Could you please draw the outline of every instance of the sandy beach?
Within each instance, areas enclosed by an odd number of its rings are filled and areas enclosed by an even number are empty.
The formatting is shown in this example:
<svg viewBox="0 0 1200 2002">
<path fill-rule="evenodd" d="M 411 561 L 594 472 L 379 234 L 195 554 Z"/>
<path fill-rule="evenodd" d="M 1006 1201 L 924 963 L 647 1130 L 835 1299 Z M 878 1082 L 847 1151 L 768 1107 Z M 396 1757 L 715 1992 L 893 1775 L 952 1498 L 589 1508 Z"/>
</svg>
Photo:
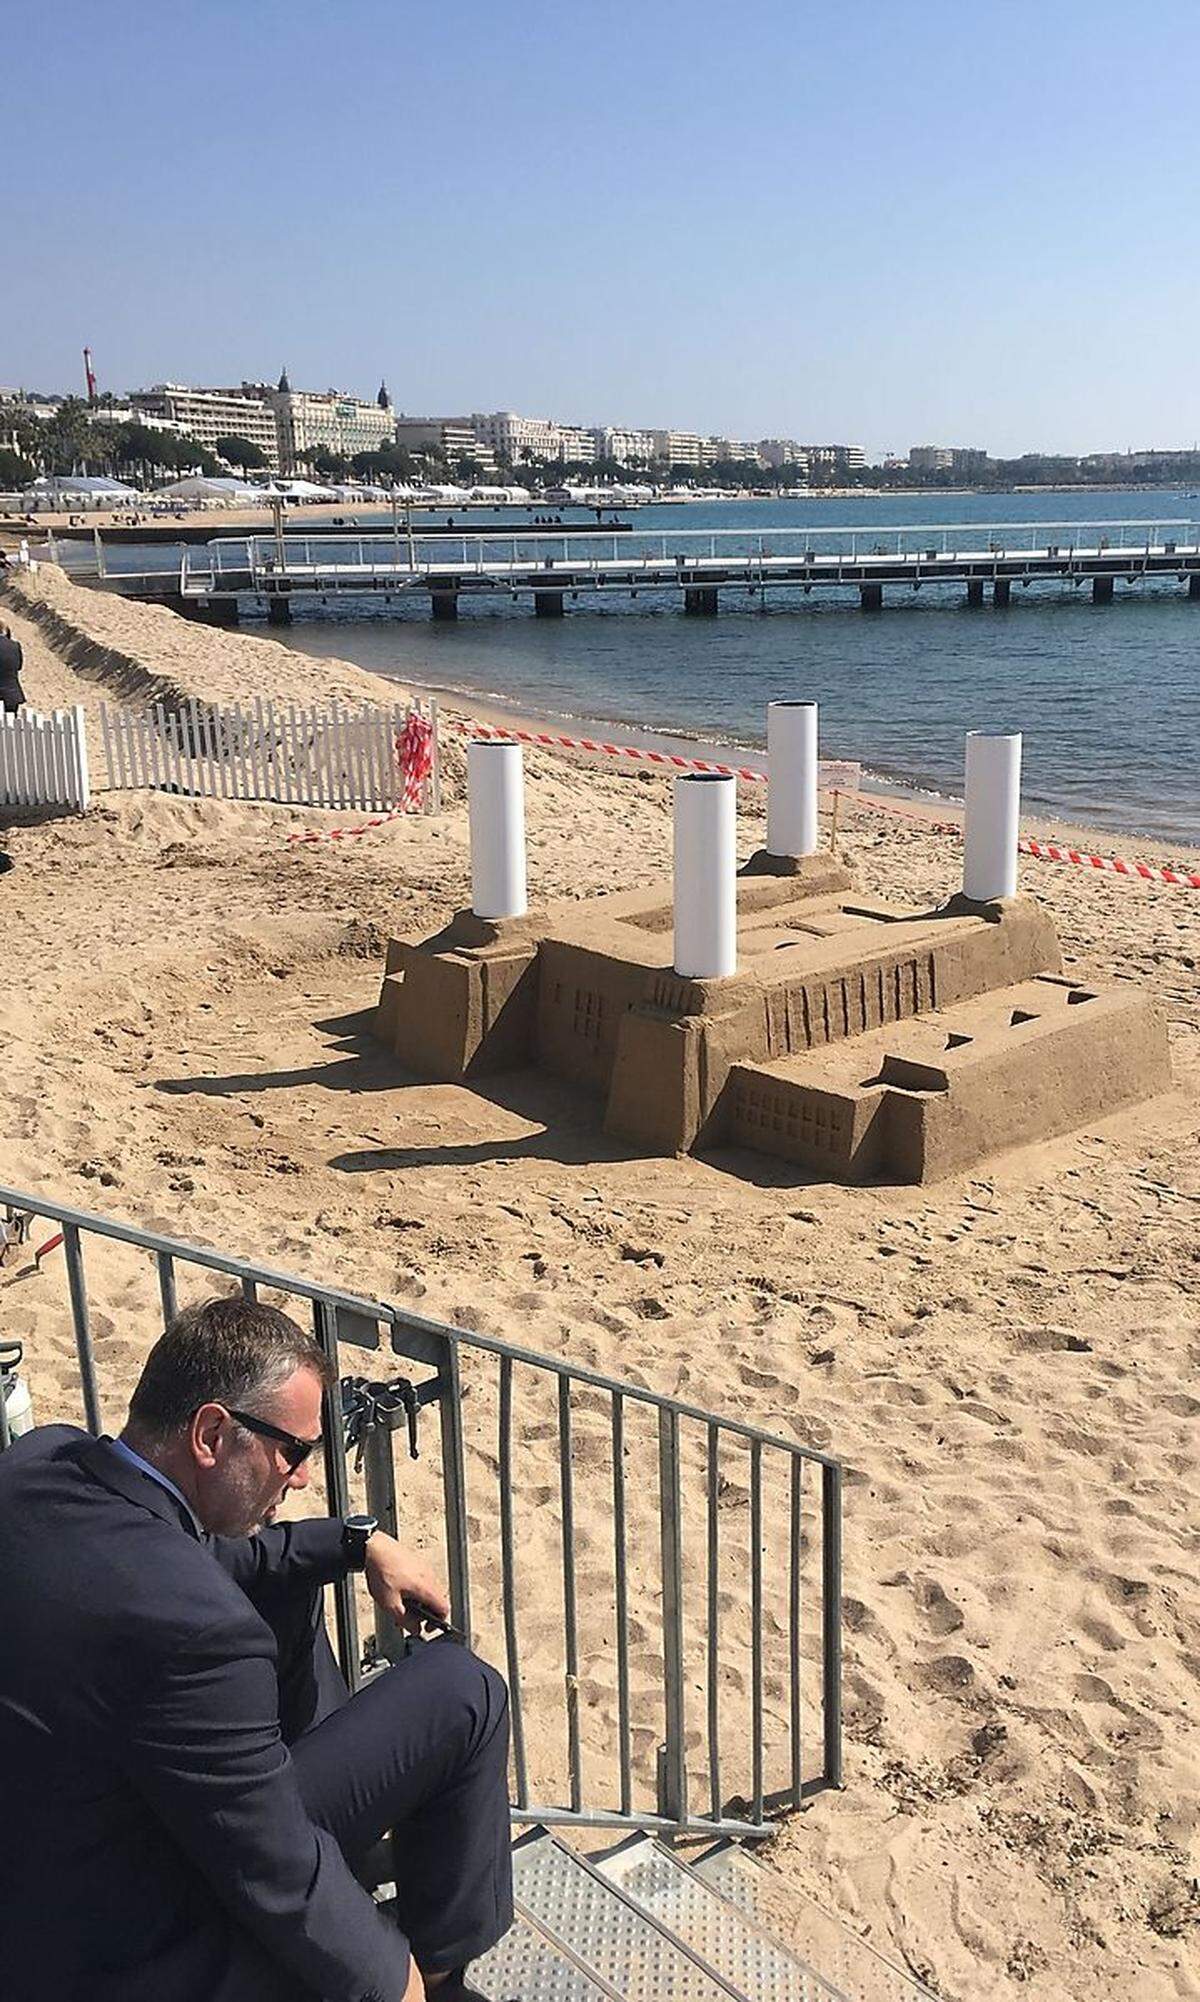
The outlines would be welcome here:
<svg viewBox="0 0 1200 2002">
<path fill-rule="evenodd" d="M 846 1507 L 846 1785 L 786 1824 L 768 1852 L 778 1871 L 958 2002 L 974 1998 L 1200 1998 L 1200 1602 L 1195 1575 L 1200 1504 L 1200 893 L 1026 862 L 1021 887 L 1054 915 L 1070 974 L 1139 984 L 1169 1020 L 1175 1088 L 1167 1097 L 935 1187 L 848 1189 L 722 1159 L 645 1160 L 599 1137 L 580 1102 L 544 1080 L 494 1080 L 486 1092 L 407 1083 L 362 1036 L 392 932 L 433 930 L 469 898 L 462 750 L 448 748 L 442 815 L 397 821 L 358 841 L 289 846 L 288 831 L 330 822 L 316 811 L 106 791 L 85 819 L 0 818 L 13 870 L 0 878 L 1 1179 L 174 1234 L 201 1239 L 680 1394 L 838 1453 L 849 1467 Z M 0 585 L 0 615 L 25 648 L 27 699 L 38 708 L 157 697 L 393 700 L 397 684 L 247 633 L 191 625 L 171 612 L 89 592 L 48 566 Z M 530 888 L 533 900 L 648 884 L 670 874 L 671 782 L 526 752 Z M 842 804 L 841 839 L 864 889 L 896 899 L 941 899 L 957 886 L 961 850 L 940 831 Z M 38 1417 L 80 1418 L 60 1271 L 0 1270 L 0 1333 L 22 1339 Z M 95 1326 L 109 1422 L 115 1425 L 154 1332 L 151 1288 L 98 1264 L 107 1307 Z M 763 803 L 742 788 L 741 852 L 761 840 Z M 1149 840 L 1123 852 L 1200 865 Z M 1078 844 L 1112 852 L 1112 838 L 1074 830 Z"/>
</svg>

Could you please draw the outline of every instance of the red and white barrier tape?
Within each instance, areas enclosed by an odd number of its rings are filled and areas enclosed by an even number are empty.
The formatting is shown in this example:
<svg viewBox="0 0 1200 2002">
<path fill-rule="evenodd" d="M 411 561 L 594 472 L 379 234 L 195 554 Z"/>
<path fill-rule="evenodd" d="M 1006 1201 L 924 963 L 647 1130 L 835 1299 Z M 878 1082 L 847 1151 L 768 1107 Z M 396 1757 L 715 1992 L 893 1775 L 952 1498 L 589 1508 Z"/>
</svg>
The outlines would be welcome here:
<svg viewBox="0 0 1200 2002">
<path fill-rule="evenodd" d="M 402 779 L 401 804 L 396 808 L 351 827 L 291 832 L 287 838 L 290 844 L 310 844 L 358 837 L 421 809 L 423 787 L 432 774 L 435 750 L 433 724 L 415 712 L 409 713 L 403 734 L 395 740 L 395 752 Z"/>
<path fill-rule="evenodd" d="M 506 727 L 469 719 L 454 719 L 452 726 L 463 735 L 479 739 L 518 742 L 555 750 L 579 750 L 668 769 L 717 774 L 756 784 L 767 784 L 768 774 L 763 770 L 604 741 Z M 359 836 L 419 808 L 422 787 L 432 769 L 433 729 L 425 719 L 411 715 L 397 748 L 405 778 L 402 807 L 385 815 L 376 816 L 355 827 L 291 834 L 288 841 L 308 843 Z M 1037 859 L 1081 866 L 1122 876 L 1200 889 L 1200 874 L 1113 857 L 1104 857 L 1024 837 L 1018 841 L 1018 852 Z M 835 800 L 844 796 L 857 806 L 909 819 L 929 831 L 963 836 L 960 824 L 934 820 L 921 811 L 835 783 L 842 774 L 857 776 L 858 766 L 821 761 L 821 789 L 832 791 Z"/>
<path fill-rule="evenodd" d="M 1164 866 L 1151 865 L 1141 861 L 1095 855 L 1054 844 L 1022 837 L 1018 842 L 1018 852 L 1040 859 L 1081 866 L 1118 875 L 1191 888 L 1200 888 L 1200 872 L 1193 873 Z"/>
<path fill-rule="evenodd" d="M 521 742 L 545 748 L 580 750 L 628 761 L 644 762 L 661 768 L 734 777 L 745 782 L 767 784 L 767 772 L 757 768 L 736 766 L 720 762 L 587 738 L 580 739 L 549 733 L 515 729 L 469 720 L 454 722 L 453 726 L 465 735 L 479 739 Z M 820 761 L 819 776 L 822 789 L 829 790 L 841 785 L 842 790 L 849 792 L 856 788 L 859 766 L 848 762 Z"/>
<path fill-rule="evenodd" d="M 1184 887 L 1200 888 L 1200 874 L 1121 858 L 1100 856 L 1061 845 L 1023 837 L 1018 840 L 1018 852 L 1037 859 L 1081 866 L 1122 876 Z M 963 829 L 959 824 L 933 821 L 920 812 L 884 798 L 855 794 L 854 805 L 899 816 L 917 822 L 929 831 L 953 834 L 961 839 Z"/>
</svg>

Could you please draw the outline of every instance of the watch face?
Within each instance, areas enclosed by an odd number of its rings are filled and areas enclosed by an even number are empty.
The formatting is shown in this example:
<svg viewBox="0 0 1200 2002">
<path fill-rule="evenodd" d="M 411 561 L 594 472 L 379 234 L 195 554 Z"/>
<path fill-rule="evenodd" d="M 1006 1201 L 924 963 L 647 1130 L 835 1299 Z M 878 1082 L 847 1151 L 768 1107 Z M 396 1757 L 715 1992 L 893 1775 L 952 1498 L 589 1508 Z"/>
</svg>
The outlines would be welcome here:
<svg viewBox="0 0 1200 2002">
<path fill-rule="evenodd" d="M 353 1515 L 344 1518 L 344 1526 L 358 1535 L 370 1536 L 377 1529 L 378 1525 L 377 1519 L 368 1515 Z"/>
</svg>

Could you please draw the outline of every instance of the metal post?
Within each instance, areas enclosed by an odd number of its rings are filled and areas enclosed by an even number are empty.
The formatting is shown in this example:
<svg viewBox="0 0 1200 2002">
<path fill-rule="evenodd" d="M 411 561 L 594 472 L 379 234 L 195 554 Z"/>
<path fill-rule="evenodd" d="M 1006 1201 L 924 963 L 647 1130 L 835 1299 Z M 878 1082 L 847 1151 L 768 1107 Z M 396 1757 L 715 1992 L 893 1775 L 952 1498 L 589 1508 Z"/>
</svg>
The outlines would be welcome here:
<svg viewBox="0 0 1200 2002">
<path fill-rule="evenodd" d="M 102 1430 L 102 1420 L 92 1344 L 81 1238 L 79 1225 L 67 1222 L 64 1226 L 64 1249 L 86 1424 L 89 1431 L 98 1437 Z"/>
<path fill-rule="evenodd" d="M 350 1501 L 339 1385 L 337 1380 L 338 1350 L 335 1309 L 327 1300 L 313 1300 L 313 1324 L 316 1337 L 335 1374 L 334 1385 L 325 1389 L 322 1400 L 322 1436 L 326 1477 L 326 1497 L 330 1515 L 341 1518 L 349 1513 Z M 334 1582 L 338 1662 L 351 1693 L 359 1687 L 361 1668 L 355 1603 L 349 1576 L 344 1576 Z"/>
<path fill-rule="evenodd" d="M 367 1424 L 362 1438 L 366 1509 L 386 1533 L 394 1537 L 399 1533 L 392 1430 L 385 1422 Z M 407 1653 L 407 1637 L 392 1616 L 376 1603 L 374 1607 L 374 1629 L 379 1652 L 393 1663 Z"/>
<path fill-rule="evenodd" d="M 842 1466 L 825 1462 L 822 1468 L 822 1639 L 824 1714 L 824 1776 L 826 1784 L 837 1789 L 842 1786 L 841 1600 L 842 1596 Z"/>
<path fill-rule="evenodd" d="M 685 1743 L 682 1588 L 682 1542 L 678 1412 L 664 1407 L 659 1414 L 659 1496 L 662 1562 L 662 1602 L 665 1741 L 660 1767 L 660 1813 L 681 1826 L 687 1819 L 687 1783 Z"/>
<path fill-rule="evenodd" d="M 286 568 L 286 551 L 283 526 L 283 510 L 284 504 L 282 496 L 274 496 L 272 500 L 277 568 L 282 571 Z"/>
<path fill-rule="evenodd" d="M 461 1407 L 462 1391 L 457 1344 L 446 1340 L 442 1368 L 443 1387 L 439 1402 L 447 1544 L 447 1569 L 453 1621 L 470 1641 L 472 1634 L 470 1598 L 465 1457 Z"/>
<path fill-rule="evenodd" d="M 99 527 L 94 525 L 93 532 L 97 576 L 103 579 L 106 575 L 106 566 L 101 534 Z"/>
</svg>

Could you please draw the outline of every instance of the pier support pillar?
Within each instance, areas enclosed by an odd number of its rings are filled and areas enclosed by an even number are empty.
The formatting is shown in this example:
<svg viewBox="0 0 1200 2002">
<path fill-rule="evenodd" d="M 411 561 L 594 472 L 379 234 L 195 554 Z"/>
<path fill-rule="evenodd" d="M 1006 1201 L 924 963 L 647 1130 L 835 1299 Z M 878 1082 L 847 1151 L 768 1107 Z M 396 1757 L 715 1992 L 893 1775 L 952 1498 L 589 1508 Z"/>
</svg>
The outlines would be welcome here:
<svg viewBox="0 0 1200 2002">
<path fill-rule="evenodd" d="M 860 586 L 860 597 L 861 609 L 865 612 L 880 612 L 883 608 L 883 587 L 879 584 L 865 584 Z"/>
<path fill-rule="evenodd" d="M 684 608 L 686 615 L 715 616 L 718 611 L 718 592 L 716 587 L 694 587 L 684 588 Z"/>
<path fill-rule="evenodd" d="M 982 607 L 984 602 L 984 586 L 982 580 L 975 579 L 967 582 L 966 602 L 968 607 L 973 609 Z"/>
<path fill-rule="evenodd" d="M 1005 608 L 1011 603 L 1011 580 L 998 578 L 994 581 L 993 592 L 993 603 L 996 608 Z"/>
<path fill-rule="evenodd" d="M 290 601 L 285 597 L 273 595 L 267 599 L 267 614 L 269 626 L 289 626 L 292 622 L 292 613 Z"/>
<path fill-rule="evenodd" d="M 550 591 L 539 590 L 534 593 L 535 614 L 539 617 L 548 618 L 562 618 L 564 614 L 564 594 L 562 590 Z"/>
<path fill-rule="evenodd" d="M 1093 579 L 1092 591 L 1093 602 L 1097 604 L 1112 602 L 1114 594 L 1114 578 L 1110 576 L 1098 576 Z"/>
<path fill-rule="evenodd" d="M 233 597 L 212 600 L 199 604 L 189 600 L 181 600 L 175 608 L 184 610 L 198 622 L 214 625 L 231 627 L 239 625 L 239 608 L 237 599 Z"/>
<path fill-rule="evenodd" d="M 458 594 L 456 590 L 442 591 L 435 590 L 431 594 L 431 614 L 434 621 L 441 622 L 452 622 L 458 618 Z"/>
<path fill-rule="evenodd" d="M 1195 601 L 1200 599 L 1200 573 L 1194 573 L 1189 577 L 1188 592 L 1189 599 Z"/>
</svg>

